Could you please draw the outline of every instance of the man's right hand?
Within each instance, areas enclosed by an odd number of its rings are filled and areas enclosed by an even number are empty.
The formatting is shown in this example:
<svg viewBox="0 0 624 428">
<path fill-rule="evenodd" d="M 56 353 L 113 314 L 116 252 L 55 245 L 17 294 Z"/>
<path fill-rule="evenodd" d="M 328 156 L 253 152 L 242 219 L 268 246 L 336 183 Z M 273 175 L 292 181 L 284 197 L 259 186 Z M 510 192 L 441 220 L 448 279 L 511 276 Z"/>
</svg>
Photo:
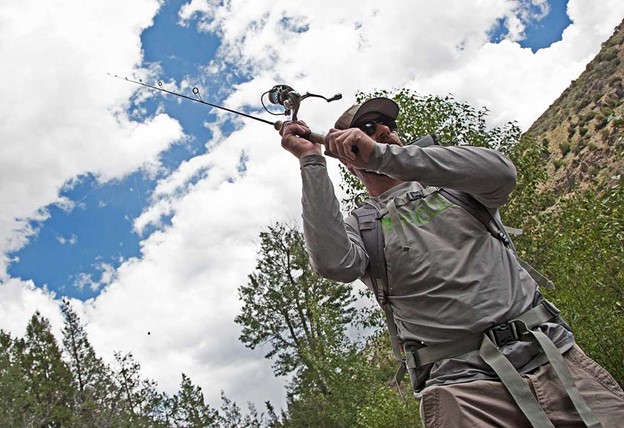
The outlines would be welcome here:
<svg viewBox="0 0 624 428">
<path fill-rule="evenodd" d="M 300 121 L 295 122 L 284 122 L 279 134 L 282 135 L 281 143 L 282 147 L 299 159 L 309 155 L 321 155 L 323 151 L 323 146 L 320 144 L 316 144 L 300 136 L 310 135 L 311 131 L 304 122 Z"/>
</svg>

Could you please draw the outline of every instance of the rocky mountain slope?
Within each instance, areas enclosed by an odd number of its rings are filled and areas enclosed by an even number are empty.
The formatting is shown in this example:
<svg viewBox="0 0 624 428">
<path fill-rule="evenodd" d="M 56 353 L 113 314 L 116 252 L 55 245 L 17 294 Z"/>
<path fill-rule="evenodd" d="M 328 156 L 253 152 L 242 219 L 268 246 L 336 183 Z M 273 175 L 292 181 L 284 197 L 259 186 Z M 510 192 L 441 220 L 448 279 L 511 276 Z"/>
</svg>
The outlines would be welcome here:
<svg viewBox="0 0 624 428">
<path fill-rule="evenodd" d="M 526 133 L 538 141 L 547 142 L 549 149 L 548 170 L 549 174 L 548 187 L 558 192 L 568 192 L 576 190 L 582 190 L 588 186 L 599 186 L 621 181 L 624 171 L 624 138 L 622 134 L 624 127 L 624 21 L 615 28 L 614 34 L 603 44 L 600 52 L 587 66 L 585 70 L 536 121 Z"/>
</svg>

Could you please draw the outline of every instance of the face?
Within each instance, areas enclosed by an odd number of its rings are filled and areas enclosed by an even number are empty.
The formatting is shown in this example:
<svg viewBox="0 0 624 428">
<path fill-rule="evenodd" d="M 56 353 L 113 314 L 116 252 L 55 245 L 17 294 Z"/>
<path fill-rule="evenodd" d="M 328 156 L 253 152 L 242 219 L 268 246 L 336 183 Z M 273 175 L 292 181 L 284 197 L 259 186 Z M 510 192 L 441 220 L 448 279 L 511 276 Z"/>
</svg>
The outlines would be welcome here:
<svg viewBox="0 0 624 428">
<path fill-rule="evenodd" d="M 374 140 L 379 143 L 386 144 L 393 144 L 401 146 L 403 145 L 396 132 L 396 125 L 395 121 L 389 119 L 377 113 L 370 113 L 361 117 L 353 127 L 359 128 Z"/>
</svg>

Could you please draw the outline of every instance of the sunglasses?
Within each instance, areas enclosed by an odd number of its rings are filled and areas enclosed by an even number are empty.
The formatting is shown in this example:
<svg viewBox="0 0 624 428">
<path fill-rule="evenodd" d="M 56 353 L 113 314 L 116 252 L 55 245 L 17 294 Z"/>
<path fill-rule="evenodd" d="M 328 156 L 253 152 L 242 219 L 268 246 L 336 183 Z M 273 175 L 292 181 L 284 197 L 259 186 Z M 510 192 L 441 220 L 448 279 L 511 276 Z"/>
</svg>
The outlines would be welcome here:
<svg viewBox="0 0 624 428">
<path fill-rule="evenodd" d="M 369 120 L 362 124 L 357 125 L 355 126 L 361 130 L 369 136 L 375 135 L 377 124 L 382 124 L 388 127 L 391 132 L 394 132 L 397 128 L 396 121 L 391 119 L 383 118 L 375 120 Z"/>
</svg>

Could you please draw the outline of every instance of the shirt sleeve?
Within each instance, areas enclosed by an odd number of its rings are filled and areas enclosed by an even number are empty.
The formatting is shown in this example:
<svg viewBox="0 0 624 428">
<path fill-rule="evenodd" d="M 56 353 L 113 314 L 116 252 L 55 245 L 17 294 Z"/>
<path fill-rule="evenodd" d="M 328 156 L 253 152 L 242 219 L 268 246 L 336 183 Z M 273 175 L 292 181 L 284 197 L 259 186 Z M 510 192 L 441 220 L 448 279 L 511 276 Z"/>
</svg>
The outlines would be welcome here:
<svg viewBox="0 0 624 428">
<path fill-rule="evenodd" d="M 305 156 L 300 160 L 303 190 L 302 195 L 302 214 L 306 247 L 313 269 L 320 275 L 328 279 L 344 282 L 351 282 L 363 276 L 368 263 L 368 259 L 358 230 L 350 224 L 344 221 L 340 208 L 340 204 L 335 195 L 334 188 L 327 172 L 325 158 L 319 155 Z"/>
<path fill-rule="evenodd" d="M 516 179 L 516 169 L 512 162 L 498 151 L 486 148 L 462 146 L 458 147 L 452 147 L 432 146 L 423 148 L 416 146 L 404 146 L 377 144 L 370 158 L 367 171 L 384 174 L 403 181 L 417 181 L 426 186 L 446 187 L 470 193 L 485 206 L 489 208 L 496 208 L 507 202 L 509 195 L 515 187 Z"/>
</svg>

